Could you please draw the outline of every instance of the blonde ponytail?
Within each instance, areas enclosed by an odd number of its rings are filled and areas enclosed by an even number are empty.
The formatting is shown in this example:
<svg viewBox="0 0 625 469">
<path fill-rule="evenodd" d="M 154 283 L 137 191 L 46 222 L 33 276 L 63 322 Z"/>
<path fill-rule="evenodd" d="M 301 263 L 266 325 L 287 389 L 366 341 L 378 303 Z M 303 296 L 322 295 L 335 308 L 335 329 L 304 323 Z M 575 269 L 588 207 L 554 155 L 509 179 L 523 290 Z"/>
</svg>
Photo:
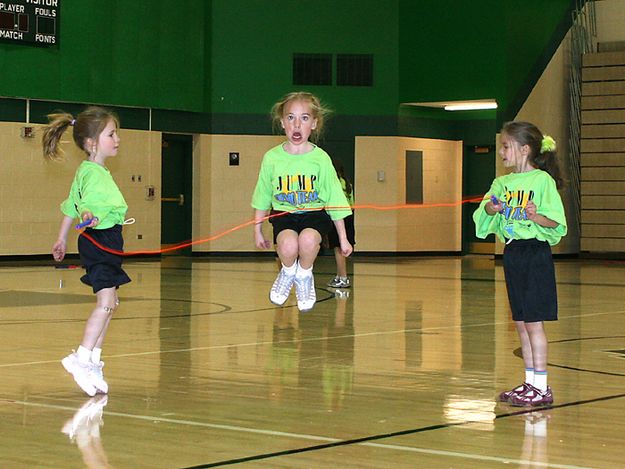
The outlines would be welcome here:
<svg viewBox="0 0 625 469">
<path fill-rule="evenodd" d="M 60 140 L 63 134 L 67 129 L 75 121 L 72 115 L 68 113 L 61 112 L 48 115 L 49 124 L 44 129 L 42 140 L 44 158 L 53 161 L 60 161 L 64 159 L 64 152 L 60 145 Z"/>
</svg>

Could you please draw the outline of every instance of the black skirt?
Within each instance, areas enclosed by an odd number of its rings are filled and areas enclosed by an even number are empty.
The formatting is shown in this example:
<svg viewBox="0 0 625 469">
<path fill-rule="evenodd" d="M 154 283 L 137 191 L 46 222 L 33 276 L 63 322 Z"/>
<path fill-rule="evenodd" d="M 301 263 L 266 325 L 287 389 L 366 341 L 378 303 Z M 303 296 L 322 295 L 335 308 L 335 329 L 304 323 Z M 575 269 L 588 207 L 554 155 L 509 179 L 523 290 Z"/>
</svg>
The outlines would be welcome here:
<svg viewBox="0 0 625 469">
<path fill-rule="evenodd" d="M 105 288 L 116 288 L 131 281 L 129 277 L 122 268 L 122 256 L 103 250 L 96 246 L 92 241 L 81 235 L 78 239 L 78 248 L 81 262 L 87 273 L 81 279 L 82 282 L 92 287 L 94 294 Z M 86 229 L 85 233 L 92 237 L 94 240 L 104 247 L 117 251 L 123 251 L 122 225 L 116 225 L 107 229 Z"/>
<path fill-rule="evenodd" d="M 299 234 L 306 228 L 310 228 L 316 230 L 321 236 L 322 240 L 326 236 L 332 225 L 332 221 L 325 210 L 306 211 L 299 213 L 286 213 L 271 210 L 271 215 L 278 215 L 268 219 L 273 227 L 273 236 L 274 244 L 277 244 L 277 237 L 280 232 L 284 230 L 292 230 Z"/>
<path fill-rule="evenodd" d="M 550 321 L 557 320 L 557 313 L 558 309 L 555 272 L 551 249 L 548 243 L 534 239 L 514 240 L 505 246 L 503 257 L 504 271 L 509 301 L 513 320 L 528 322 Z"/>
</svg>

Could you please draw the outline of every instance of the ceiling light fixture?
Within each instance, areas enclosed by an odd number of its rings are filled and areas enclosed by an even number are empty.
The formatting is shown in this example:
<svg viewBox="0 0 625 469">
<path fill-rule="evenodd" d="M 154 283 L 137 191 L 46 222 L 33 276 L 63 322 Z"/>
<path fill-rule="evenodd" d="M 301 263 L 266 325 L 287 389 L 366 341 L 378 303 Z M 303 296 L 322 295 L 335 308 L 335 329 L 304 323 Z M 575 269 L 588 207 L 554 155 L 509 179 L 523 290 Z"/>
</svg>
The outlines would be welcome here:
<svg viewBox="0 0 625 469">
<path fill-rule="evenodd" d="M 482 110 L 497 109 L 497 102 L 466 102 L 468 103 L 451 104 L 443 106 L 446 111 L 453 111 Z"/>
</svg>

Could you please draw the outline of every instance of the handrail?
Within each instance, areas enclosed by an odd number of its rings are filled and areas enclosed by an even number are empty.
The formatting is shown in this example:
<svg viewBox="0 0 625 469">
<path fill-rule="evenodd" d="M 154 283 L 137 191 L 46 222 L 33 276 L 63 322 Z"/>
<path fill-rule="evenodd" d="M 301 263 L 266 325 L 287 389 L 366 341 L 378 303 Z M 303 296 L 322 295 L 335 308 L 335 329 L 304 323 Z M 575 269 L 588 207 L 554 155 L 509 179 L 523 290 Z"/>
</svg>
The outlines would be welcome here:
<svg viewBox="0 0 625 469">
<path fill-rule="evenodd" d="M 569 89 L 570 113 L 570 123 L 568 140 L 570 155 L 568 161 L 570 178 L 569 183 L 573 206 L 572 220 L 569 220 L 569 226 L 577 226 L 581 238 L 581 166 L 580 162 L 581 148 L 581 130 L 582 126 L 581 117 L 582 81 L 582 62 L 583 54 L 596 51 L 596 45 L 597 30 L 595 0 L 576 0 L 576 6 L 572 14 L 570 58 Z"/>
</svg>

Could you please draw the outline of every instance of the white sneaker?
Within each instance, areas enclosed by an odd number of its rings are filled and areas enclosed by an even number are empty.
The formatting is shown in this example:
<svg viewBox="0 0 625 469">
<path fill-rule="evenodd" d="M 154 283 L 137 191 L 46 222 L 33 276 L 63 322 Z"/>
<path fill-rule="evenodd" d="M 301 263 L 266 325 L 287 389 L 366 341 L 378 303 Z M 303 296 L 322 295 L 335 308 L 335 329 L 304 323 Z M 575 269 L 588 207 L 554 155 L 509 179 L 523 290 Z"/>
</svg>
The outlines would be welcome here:
<svg viewBox="0 0 625 469">
<path fill-rule="evenodd" d="M 100 395 L 90 399 L 75 413 L 73 417 L 66 422 L 61 431 L 69 436 L 70 440 L 73 440 L 76 435 L 80 433 L 88 433 L 92 427 L 101 425 L 103 409 L 107 403 L 107 395 Z"/>
<path fill-rule="evenodd" d="M 316 294 L 314 281 L 314 277 L 312 274 L 305 277 L 295 277 L 294 281 L 299 312 L 305 312 L 312 309 L 316 301 Z"/>
<path fill-rule="evenodd" d="M 76 353 L 72 353 L 61 360 L 63 366 L 73 377 L 75 381 L 82 390 L 90 396 L 94 396 L 97 391 L 96 387 L 92 381 L 92 363 L 82 363 L 80 362 Z"/>
<path fill-rule="evenodd" d="M 289 275 L 285 272 L 284 268 L 282 268 L 274 282 L 270 291 L 270 301 L 275 304 L 281 306 L 285 303 L 289 296 L 296 275 Z"/>
<path fill-rule="evenodd" d="M 97 390 L 98 391 L 104 394 L 108 394 L 108 385 L 103 376 L 103 369 L 104 363 L 102 360 L 97 363 L 93 363 L 91 373 L 92 377 L 92 381 Z"/>
<path fill-rule="evenodd" d="M 348 277 L 343 277 L 335 276 L 328 284 L 328 286 L 335 288 L 349 288 L 351 285 L 350 281 Z"/>
</svg>

